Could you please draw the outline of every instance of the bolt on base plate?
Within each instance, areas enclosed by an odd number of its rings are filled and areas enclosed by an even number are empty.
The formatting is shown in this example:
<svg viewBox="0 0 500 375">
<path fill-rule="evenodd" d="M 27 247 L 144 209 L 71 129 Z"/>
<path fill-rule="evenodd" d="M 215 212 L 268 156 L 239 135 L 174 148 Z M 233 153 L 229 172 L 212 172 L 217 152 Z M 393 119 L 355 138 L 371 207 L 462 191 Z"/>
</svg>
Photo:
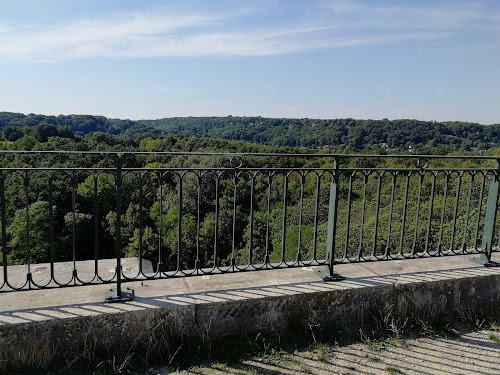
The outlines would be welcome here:
<svg viewBox="0 0 500 375">
<path fill-rule="evenodd" d="M 105 297 L 105 303 L 110 303 L 121 302 L 132 301 L 135 295 L 134 290 L 128 287 L 124 288 L 123 287 L 119 296 L 117 293 L 117 289 L 115 288 L 111 288 L 106 290 Z"/>
</svg>

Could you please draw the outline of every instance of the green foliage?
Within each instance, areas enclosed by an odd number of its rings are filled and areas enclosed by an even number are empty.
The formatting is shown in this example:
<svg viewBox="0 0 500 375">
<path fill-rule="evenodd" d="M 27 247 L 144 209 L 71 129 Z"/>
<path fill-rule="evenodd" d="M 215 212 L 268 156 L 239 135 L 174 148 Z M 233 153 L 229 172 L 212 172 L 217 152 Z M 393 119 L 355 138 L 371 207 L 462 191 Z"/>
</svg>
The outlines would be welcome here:
<svg viewBox="0 0 500 375">
<path fill-rule="evenodd" d="M 27 135 L 39 142 L 46 142 L 50 137 L 73 138 L 87 137 L 91 150 L 103 150 L 111 146 L 123 145 L 127 144 L 145 151 L 212 151 L 224 148 L 229 152 L 232 145 L 222 140 L 230 140 L 252 142 L 255 146 L 250 146 L 240 143 L 235 151 L 256 152 L 259 147 L 254 144 L 266 145 L 354 152 L 361 150 L 372 153 L 385 153 L 394 150 L 399 152 L 408 151 L 410 146 L 420 154 L 447 154 L 458 151 L 478 152 L 500 146 L 500 124 L 486 126 L 474 123 L 456 122 L 429 122 L 406 119 L 391 120 L 319 119 L 294 119 L 254 117 L 176 117 L 157 120 L 145 120 L 137 121 L 110 119 L 100 116 L 79 115 L 61 116 L 26 115 L 0 111 L 0 127 L 2 139 L 15 142 Z M 28 149 L 33 141 L 31 138 L 17 144 L 17 149 Z M 215 141 L 206 141 L 211 137 Z"/>
<path fill-rule="evenodd" d="M 11 224 L 6 230 L 11 237 L 11 243 L 12 251 L 10 254 L 10 261 L 15 264 L 22 264 L 27 261 L 28 257 L 34 263 L 40 263 L 48 260 L 49 254 L 49 204 L 45 201 L 37 201 L 29 206 L 28 209 L 19 209 L 15 214 Z M 51 208 L 55 213 L 55 207 Z"/>
<path fill-rule="evenodd" d="M 370 152 L 388 150 L 408 151 L 410 145 L 421 153 L 447 153 L 458 150 L 468 151 L 485 150 L 499 145 L 499 125 L 486 126 L 472 123 L 454 122 L 428 122 L 404 119 L 390 121 L 386 119 L 376 120 L 336 119 L 331 120 L 309 119 L 281 119 L 257 117 L 229 117 L 211 117 L 167 118 L 159 120 L 142 120 L 139 124 L 156 129 L 168 134 L 179 134 L 187 136 L 217 138 L 248 141 L 260 144 L 268 144 L 277 146 L 304 147 L 341 151 L 370 150 Z"/>
<path fill-rule="evenodd" d="M 273 167 L 274 173 L 229 169 L 218 172 L 201 172 L 193 168 L 231 167 L 238 162 L 224 157 L 136 155 L 123 158 L 124 168 L 147 167 L 147 172 L 125 172 L 122 179 L 121 224 L 121 246 L 124 255 L 133 256 L 142 251 L 142 255 L 168 272 L 181 268 L 226 266 L 302 260 L 326 258 L 326 236 L 333 162 L 332 157 L 323 159 L 254 157 L 243 159 L 244 167 Z M 212 118 L 166 119 L 150 122 L 121 121 L 92 116 L 58 116 L 20 115 L 2 112 L 0 116 L 1 148 L 26 150 L 171 151 L 274 153 L 311 151 L 250 143 L 244 140 L 280 145 L 319 147 L 325 144 L 369 150 L 380 154 L 380 141 L 400 149 L 409 143 L 427 148 L 431 136 L 435 147 L 447 146 L 450 139 L 456 150 L 484 141 L 483 134 L 496 138 L 481 125 L 460 123 L 429 123 L 412 120 L 381 121 L 242 118 Z M 344 171 L 339 178 L 338 217 L 334 256 L 354 258 L 452 250 L 457 251 L 477 245 L 484 222 L 486 195 L 479 199 L 481 176 L 468 173 L 436 174 L 370 172 L 365 168 L 415 168 L 415 160 L 399 158 L 359 158 L 343 161 L 343 167 L 361 169 L 356 172 Z M 78 259 L 113 256 L 116 238 L 116 184 L 114 171 L 60 172 L 49 173 L 33 171 L 5 174 L 6 214 L 9 233 L 7 255 L 10 263 L 26 262 L 26 201 L 33 202 L 30 206 L 30 239 L 39 240 L 39 246 L 30 250 L 37 261 L 48 261 L 48 223 L 49 174 L 54 222 L 54 253 L 57 260 L 71 259 L 73 247 Z M 47 154 L 42 157 L 27 155 L 3 155 L 2 167 L 92 167 L 115 168 L 117 157 L 100 155 L 70 156 Z M 440 165 L 430 159 L 429 166 L 463 168 L 480 168 L 491 165 L 487 161 L 454 159 Z M 288 171 L 293 167 L 313 168 L 310 172 Z M 161 136 L 157 134 L 166 131 L 180 134 Z M 227 139 L 201 139 L 200 135 Z M 469 188 L 473 193 L 467 201 Z M 197 134 L 193 138 L 182 134 Z"/>
</svg>

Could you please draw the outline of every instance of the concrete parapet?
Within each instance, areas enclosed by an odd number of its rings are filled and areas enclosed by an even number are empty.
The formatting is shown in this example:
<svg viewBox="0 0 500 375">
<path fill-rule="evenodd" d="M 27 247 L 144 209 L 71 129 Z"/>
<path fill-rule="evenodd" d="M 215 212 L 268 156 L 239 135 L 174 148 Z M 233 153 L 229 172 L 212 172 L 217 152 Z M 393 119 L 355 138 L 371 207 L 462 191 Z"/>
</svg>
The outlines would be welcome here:
<svg viewBox="0 0 500 375">
<path fill-rule="evenodd" d="M 313 268 L 288 269 L 160 280 L 126 283 L 137 291 L 134 301 L 121 304 L 103 304 L 105 285 L 4 293 L 0 295 L 0 359 L 4 363 L 31 357 L 35 351 L 49 356 L 80 352 L 90 346 L 106 350 L 116 350 L 128 347 L 140 341 L 144 345 L 171 345 L 174 352 L 177 340 L 204 340 L 229 336 L 253 337 L 260 332 L 282 332 L 310 327 L 341 327 L 353 330 L 372 324 L 374 318 L 391 308 L 391 314 L 414 316 L 421 314 L 448 314 L 458 309 L 467 309 L 496 304 L 500 307 L 500 268 L 486 268 L 473 263 L 465 256 L 338 265 L 335 270 L 347 278 L 343 282 L 325 283 L 316 276 Z M 163 343 L 158 342 L 161 331 Z"/>
</svg>

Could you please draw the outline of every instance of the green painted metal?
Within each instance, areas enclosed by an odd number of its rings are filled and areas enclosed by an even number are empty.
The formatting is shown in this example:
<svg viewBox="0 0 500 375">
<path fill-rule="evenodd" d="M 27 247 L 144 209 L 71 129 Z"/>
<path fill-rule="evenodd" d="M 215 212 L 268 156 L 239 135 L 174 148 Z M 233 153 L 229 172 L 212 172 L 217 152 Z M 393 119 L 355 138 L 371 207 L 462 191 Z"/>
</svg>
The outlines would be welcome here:
<svg viewBox="0 0 500 375">
<path fill-rule="evenodd" d="M 394 207 L 394 203 L 395 191 L 396 187 L 397 173 L 393 171 L 391 181 L 391 193 L 390 204 L 389 219 L 387 232 L 386 249 L 385 247 L 384 258 L 388 259 L 390 255 L 389 253 L 390 249 L 391 238 L 392 220 Z"/>
<path fill-rule="evenodd" d="M 380 198 L 381 192 L 381 182 L 382 178 L 381 174 L 377 174 L 377 185 L 376 206 L 375 220 L 374 227 L 374 232 L 373 236 L 372 245 L 371 256 L 374 257 L 376 256 L 377 244 L 378 230 L 379 222 L 380 202 L 381 196 Z"/>
<path fill-rule="evenodd" d="M 365 173 L 363 177 L 362 206 L 360 224 L 360 232 L 359 241 L 356 258 L 357 260 L 362 259 L 363 245 L 363 241 L 365 225 L 366 207 L 367 194 L 368 174 Z M 337 185 L 337 193 L 338 191 L 338 182 Z"/>
<path fill-rule="evenodd" d="M 346 258 L 348 257 L 349 242 L 351 214 L 352 202 L 352 194 L 353 178 L 354 178 L 353 174 L 350 174 L 349 177 L 348 197 L 347 198 L 347 211 L 345 227 L 346 229 L 345 243 L 343 257 Z"/>
<path fill-rule="evenodd" d="M 281 255 L 280 262 L 283 263 L 285 262 L 286 244 L 287 220 L 288 198 L 287 191 L 288 193 L 288 182 L 289 176 L 290 175 L 286 174 L 283 186 L 283 200 L 282 223 L 282 232 L 281 241 L 282 239 L 281 248 Z"/>
<path fill-rule="evenodd" d="M 447 171 L 446 170 L 445 175 L 444 188 L 442 204 L 439 235 L 438 239 L 437 248 L 438 254 L 442 254 L 442 248 L 443 232 L 445 216 L 448 190 L 450 175 L 451 174 Z"/>
<path fill-rule="evenodd" d="M 484 252 L 480 257 L 471 259 L 480 264 L 484 264 L 486 267 L 497 266 L 500 264 L 491 260 L 492 247 L 496 220 L 500 187 L 500 165 L 498 161 L 495 162 L 496 172 L 490 182 L 485 215 L 485 222 L 483 231 L 482 244 L 481 248 Z"/>
<path fill-rule="evenodd" d="M 500 167 L 492 168 L 481 157 L 477 166 L 456 168 L 456 162 L 446 157 L 418 158 L 417 168 L 404 156 L 394 156 L 398 161 L 388 168 L 383 157 L 360 155 L 323 155 L 325 162 L 304 161 L 309 155 L 286 155 L 283 164 L 267 160 L 262 166 L 256 158 L 229 166 L 220 155 L 206 155 L 223 160 L 194 167 L 188 165 L 184 157 L 172 166 L 151 169 L 145 160 L 160 160 L 160 156 L 179 157 L 179 154 L 126 154 L 108 153 L 103 167 L 83 167 L 77 164 L 67 167 L 30 167 L 1 168 L 0 182 L 2 234 L 3 285 L 0 279 L 0 293 L 7 289 L 18 290 L 116 282 L 117 288 L 108 290 L 106 297 L 108 301 L 129 299 L 130 292 L 122 289 L 122 284 L 129 281 L 232 272 L 307 266 L 324 268 L 317 271 L 325 280 L 342 280 L 333 268 L 342 263 L 411 258 L 426 256 L 483 253 L 477 261 L 488 266 L 493 265 L 490 254 L 497 251 L 497 233 L 499 228 L 495 223 L 500 192 L 499 181 Z M 48 201 L 47 249 L 52 271 L 50 284 L 38 285 L 36 273 L 31 274 L 32 265 L 39 262 L 30 248 L 36 237 L 36 211 L 30 205 L 40 190 L 45 194 L 38 197 Z M 65 212 L 66 260 L 73 260 L 72 280 L 59 282 L 53 272 L 54 264 L 61 260 L 58 226 L 62 219 Z M 86 239 L 90 251 L 82 252 L 79 238 L 77 220 L 80 213 L 92 218 L 93 228 L 94 237 Z M 8 282 L 6 262 L 20 259 L 24 261 L 27 269 L 26 281 L 15 285 Z M 106 212 L 101 206 L 101 187 L 98 180 L 101 174 L 115 177 L 116 198 L 106 200 Z M 139 272 L 135 277 L 121 271 L 121 256 L 138 250 Z M 11 229 L 17 214 L 27 224 L 21 230 L 25 240 L 21 245 L 12 243 Z M 88 278 L 76 269 L 76 259 L 82 255 L 95 263 L 95 274 Z M 113 257 L 116 250 L 116 270 L 111 278 L 99 266 L 99 256 Z M 110 235 L 102 217 L 110 209 L 117 212 L 116 231 Z M 139 206 L 137 221 L 131 224 L 125 208 Z M 142 260 L 153 263 L 155 272 L 142 270 Z M 138 242 L 131 242 L 130 229 L 138 230 Z M 80 197 L 83 182 L 88 185 L 88 197 Z M 202 223 L 210 214 L 216 220 L 213 224 Z M 58 204 L 64 198 L 63 213 Z"/>
<path fill-rule="evenodd" d="M 7 236 L 6 215 L 5 192 L 4 178 L 5 180 L 5 174 L 2 172 L 0 175 L 0 199 L 1 221 L 1 226 L 2 240 L 1 238 L 2 251 L 3 283 L 7 285 L 8 279 L 7 264 Z"/>
<path fill-rule="evenodd" d="M 115 182 L 116 188 L 116 228 L 115 226 L 116 234 L 116 283 L 117 287 L 113 288 L 107 289 L 105 293 L 105 302 L 108 303 L 124 302 L 133 300 L 134 296 L 134 290 L 128 287 L 122 289 L 121 243 L 121 204 L 122 196 L 121 198 L 122 178 L 122 159 L 120 154 L 118 154 L 116 160 L 116 178 Z"/>
<path fill-rule="evenodd" d="M 401 225 L 400 242 L 398 255 L 401 256 L 403 255 L 404 237 L 405 233 L 406 219 L 408 203 L 409 185 L 411 174 L 409 171 L 406 176 L 404 199 L 402 214 Z"/>
<path fill-rule="evenodd" d="M 454 251 L 455 234 L 456 222 L 457 217 L 460 198 L 461 187 L 462 183 L 462 179 L 463 173 L 459 171 L 458 177 L 455 196 L 455 203 L 453 211 L 453 215 L 451 233 L 451 237 L 449 245 L 449 251 L 452 252 Z"/>
<path fill-rule="evenodd" d="M 300 194 L 299 205 L 300 203 L 299 210 L 298 231 L 298 240 L 297 249 L 296 262 L 300 262 L 302 259 L 301 249 L 302 239 L 302 233 L 303 213 L 304 191 L 305 177 L 304 173 L 301 176 Z"/>
<path fill-rule="evenodd" d="M 413 242 L 411 250 L 411 254 L 414 256 L 417 243 L 418 226 L 420 217 L 420 214 L 421 210 L 420 210 L 422 195 L 422 189 L 424 178 L 424 173 L 420 171 L 419 176 L 419 183 L 418 194 L 415 217 L 415 225 L 413 238 Z"/>
<path fill-rule="evenodd" d="M 329 210 L 328 216 L 327 237 L 327 257 L 328 265 L 324 268 L 317 271 L 317 272 L 324 281 L 340 281 L 345 279 L 341 275 L 334 272 L 335 256 L 335 240 L 337 227 L 338 207 L 339 183 L 339 163 L 338 158 L 336 158 L 330 187 Z"/>
<path fill-rule="evenodd" d="M 436 183 L 436 173 L 432 173 L 432 181 L 430 201 L 430 205 L 428 214 L 427 225 L 426 236 L 424 252 L 428 252 L 429 248 L 429 244 L 430 234 L 432 222 L 432 217 L 434 206 L 435 185 Z"/>
<path fill-rule="evenodd" d="M 479 234 L 480 223 L 482 216 L 482 208 L 484 193 L 484 189 L 486 180 L 486 176 L 485 173 L 482 173 L 481 182 L 480 193 L 479 193 L 477 209 L 477 214 L 474 239 L 473 248 L 476 249 L 478 248 L 478 244 Z"/>
<path fill-rule="evenodd" d="M 463 236 L 461 248 L 464 253 L 466 252 L 467 244 L 467 239 L 468 227 L 471 210 L 472 193 L 475 176 L 475 174 L 471 174 L 470 179 L 469 188 L 467 198 L 467 203 L 466 216 L 464 222 Z"/>
</svg>

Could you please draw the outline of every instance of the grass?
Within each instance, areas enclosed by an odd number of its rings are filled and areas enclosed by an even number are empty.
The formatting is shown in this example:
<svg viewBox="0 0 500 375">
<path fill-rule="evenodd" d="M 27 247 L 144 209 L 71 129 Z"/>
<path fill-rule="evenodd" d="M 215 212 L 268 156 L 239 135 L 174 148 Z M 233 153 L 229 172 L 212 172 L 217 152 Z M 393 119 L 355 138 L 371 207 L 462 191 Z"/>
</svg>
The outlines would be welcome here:
<svg viewBox="0 0 500 375">
<path fill-rule="evenodd" d="M 308 366 L 302 363 L 296 363 L 297 367 L 304 373 L 308 374 L 312 374 L 313 373 L 312 369 Z"/>
<path fill-rule="evenodd" d="M 404 374 L 404 372 L 396 366 L 391 365 L 387 367 L 386 367 L 385 371 L 389 374 L 391 375 Z"/>
<path fill-rule="evenodd" d="M 334 357 L 335 353 L 334 349 L 328 345 L 327 344 L 319 343 L 314 350 L 315 355 L 316 359 L 322 362 L 328 363 L 332 357 Z"/>
<path fill-rule="evenodd" d="M 406 346 L 406 341 L 399 337 L 390 336 L 384 339 L 369 341 L 366 344 L 367 348 L 373 351 L 380 351 L 386 349 L 387 346 Z"/>
<path fill-rule="evenodd" d="M 489 339 L 494 342 L 496 343 L 500 343 L 500 338 L 496 335 L 492 333 L 489 334 Z"/>
<path fill-rule="evenodd" d="M 278 350 L 272 349 L 270 354 L 265 355 L 261 358 L 264 363 L 274 365 L 278 365 L 290 359 L 292 355 L 283 350 Z"/>
<path fill-rule="evenodd" d="M 366 354 L 365 357 L 366 358 L 371 361 L 376 362 L 380 362 L 381 360 L 381 358 L 377 356 L 369 354 Z"/>
</svg>

